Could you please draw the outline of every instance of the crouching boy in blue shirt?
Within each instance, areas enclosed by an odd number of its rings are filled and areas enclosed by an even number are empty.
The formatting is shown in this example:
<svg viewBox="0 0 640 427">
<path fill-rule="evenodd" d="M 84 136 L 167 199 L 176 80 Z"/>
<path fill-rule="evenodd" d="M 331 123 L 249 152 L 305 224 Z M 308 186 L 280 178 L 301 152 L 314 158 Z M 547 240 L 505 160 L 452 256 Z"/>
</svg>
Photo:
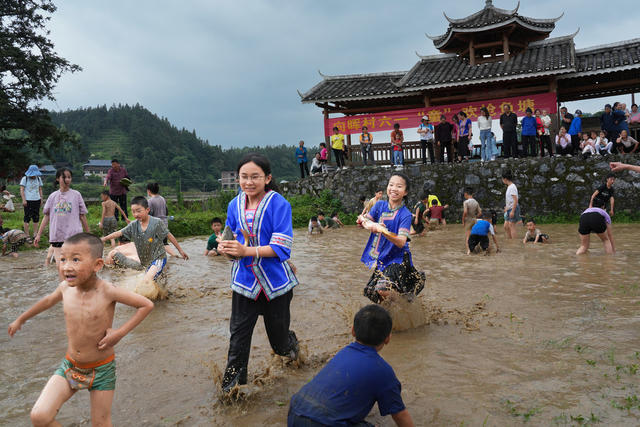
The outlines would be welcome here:
<svg viewBox="0 0 640 427">
<path fill-rule="evenodd" d="M 397 426 L 414 426 L 413 421 L 401 398 L 401 386 L 392 368 L 378 353 L 390 340 L 392 325 L 392 320 L 388 312 L 381 306 L 373 304 L 363 308 L 355 315 L 352 333 L 356 340 L 338 352 L 316 376 L 291 398 L 288 420 L 288 427 L 297 426 L 311 427 L 320 426 L 371 426 L 364 420 L 376 402 L 382 416 L 391 414 Z"/>
</svg>

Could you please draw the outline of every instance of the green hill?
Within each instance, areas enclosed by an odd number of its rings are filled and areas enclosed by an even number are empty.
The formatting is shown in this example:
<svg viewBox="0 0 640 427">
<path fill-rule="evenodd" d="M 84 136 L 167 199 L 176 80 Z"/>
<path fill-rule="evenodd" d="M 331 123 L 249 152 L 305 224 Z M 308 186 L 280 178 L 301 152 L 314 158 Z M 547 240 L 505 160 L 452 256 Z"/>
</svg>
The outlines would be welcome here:
<svg viewBox="0 0 640 427">
<path fill-rule="evenodd" d="M 175 186 L 180 180 L 183 189 L 211 190 L 219 187 L 220 172 L 224 170 L 235 170 L 239 158 L 247 152 L 256 151 L 266 155 L 271 160 L 274 176 L 278 179 L 295 179 L 298 170 L 294 154 L 295 146 L 280 146 L 233 148 L 224 150 L 218 145 L 212 145 L 197 136 L 195 130 L 178 129 L 165 118 L 161 118 L 141 106 L 118 105 L 108 108 L 104 105 L 93 108 L 87 108 L 51 113 L 52 120 L 57 125 L 77 134 L 80 142 L 80 149 L 56 153 L 55 160 L 71 162 L 77 171 L 89 159 L 105 159 L 118 158 L 127 168 L 133 180 L 139 182 L 153 180 L 164 186 Z"/>
</svg>

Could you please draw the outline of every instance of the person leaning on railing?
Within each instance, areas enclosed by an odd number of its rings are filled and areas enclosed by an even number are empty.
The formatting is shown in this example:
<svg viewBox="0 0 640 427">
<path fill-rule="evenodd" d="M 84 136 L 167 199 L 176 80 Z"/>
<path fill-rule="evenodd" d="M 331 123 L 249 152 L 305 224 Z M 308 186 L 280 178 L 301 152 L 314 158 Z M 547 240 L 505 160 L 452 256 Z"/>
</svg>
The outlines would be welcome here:
<svg viewBox="0 0 640 427">
<path fill-rule="evenodd" d="M 361 150 L 363 161 L 363 163 L 366 167 L 367 163 L 367 158 L 371 159 L 371 165 L 376 165 L 373 158 L 372 147 L 373 139 L 372 135 L 368 131 L 367 125 L 362 127 L 362 132 L 359 139 L 360 140 Z"/>
</svg>

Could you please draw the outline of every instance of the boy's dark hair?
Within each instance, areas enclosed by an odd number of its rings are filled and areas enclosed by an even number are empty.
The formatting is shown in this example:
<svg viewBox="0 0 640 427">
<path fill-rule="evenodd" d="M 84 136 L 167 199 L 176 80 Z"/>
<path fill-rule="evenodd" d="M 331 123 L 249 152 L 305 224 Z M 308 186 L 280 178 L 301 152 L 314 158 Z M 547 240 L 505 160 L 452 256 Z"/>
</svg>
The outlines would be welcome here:
<svg viewBox="0 0 640 427">
<path fill-rule="evenodd" d="M 337 211 L 333 211 L 331 214 L 331 217 L 334 217 L 338 215 L 338 212 Z"/>
<path fill-rule="evenodd" d="M 400 127 L 399 123 L 396 123 L 393 125 L 394 129 L 399 129 Z"/>
<path fill-rule="evenodd" d="M 378 188 L 375 192 L 375 193 L 380 192 L 384 192 L 384 189 Z"/>
<path fill-rule="evenodd" d="M 317 216 L 313 216 L 309 219 L 313 222 L 317 222 L 318 219 Z"/>
<path fill-rule="evenodd" d="M 473 190 L 474 192 L 473 188 L 469 187 L 466 187 L 464 191 L 466 194 L 473 195 Z"/>
<path fill-rule="evenodd" d="M 103 195 L 110 196 L 110 194 L 108 190 L 104 190 L 100 193 Z"/>
<path fill-rule="evenodd" d="M 68 238 L 64 242 L 64 244 L 72 244 L 87 243 L 90 247 L 90 251 L 91 255 L 95 258 L 102 258 L 104 246 L 100 238 L 92 234 L 83 232 L 82 233 L 78 233 Z"/>
<path fill-rule="evenodd" d="M 150 191 L 153 194 L 158 194 L 159 192 L 159 185 L 156 181 L 155 183 L 148 183 L 146 187 L 146 189 Z"/>
<path fill-rule="evenodd" d="M 431 204 L 432 206 L 436 206 L 438 205 L 438 201 L 435 199 L 433 199 Z"/>
<path fill-rule="evenodd" d="M 211 225 L 215 223 L 219 223 L 222 224 L 222 222 L 221 218 L 217 217 L 213 217 L 215 218 L 212 218 L 210 225 L 211 223 Z"/>
<path fill-rule="evenodd" d="M 319 145 L 322 147 L 326 147 L 326 143 L 325 142 L 321 142 Z"/>
<path fill-rule="evenodd" d="M 131 202 L 131 205 L 138 205 L 143 207 L 144 208 L 148 208 L 148 202 L 146 198 L 142 196 L 137 196 L 133 198 Z"/>
<path fill-rule="evenodd" d="M 508 181 L 513 181 L 513 176 L 511 170 L 507 169 L 506 170 L 502 172 L 502 178 L 505 179 L 510 180 Z"/>
<path fill-rule="evenodd" d="M 371 346 L 377 346 L 383 343 L 392 331 L 392 319 L 387 310 L 379 305 L 371 304 L 364 307 L 357 312 L 354 318 L 354 322 L 353 326 L 356 340 L 363 344 Z"/>
<path fill-rule="evenodd" d="M 616 177 L 615 173 L 611 172 L 609 172 L 606 177 L 606 179 L 612 178 L 616 178 Z"/>
<path fill-rule="evenodd" d="M 526 220 L 527 223 L 530 222 L 534 224 L 536 223 L 535 220 L 535 218 L 531 217 Z"/>
<path fill-rule="evenodd" d="M 120 163 L 117 159 L 113 158 L 111 161 L 111 163 Z"/>
<path fill-rule="evenodd" d="M 325 215 L 323 211 L 318 211 L 317 215 L 319 216 L 323 216 Z"/>
<path fill-rule="evenodd" d="M 334 130 L 339 130 L 338 127 L 333 127 L 332 131 L 333 130 L 336 131 Z"/>
<path fill-rule="evenodd" d="M 366 201 L 368 199 L 364 196 L 360 196 L 359 201 L 362 202 Z"/>
</svg>

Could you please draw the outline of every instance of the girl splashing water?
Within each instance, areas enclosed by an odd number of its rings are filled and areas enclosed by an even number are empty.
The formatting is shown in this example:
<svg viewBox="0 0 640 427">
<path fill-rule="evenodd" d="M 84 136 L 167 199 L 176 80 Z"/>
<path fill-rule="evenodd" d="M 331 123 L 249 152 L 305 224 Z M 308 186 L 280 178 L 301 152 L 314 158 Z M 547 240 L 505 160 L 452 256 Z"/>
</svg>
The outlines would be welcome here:
<svg viewBox="0 0 640 427">
<path fill-rule="evenodd" d="M 363 294 L 376 303 L 383 299 L 391 296 L 391 292 L 395 291 L 411 298 L 421 292 L 425 283 L 425 274 L 416 270 L 413 265 L 408 243 L 412 216 L 410 211 L 405 205 L 405 200 L 409 190 L 409 178 L 403 173 L 395 171 L 390 178 L 387 188 L 388 201 L 381 200 L 376 203 L 368 214 L 358 217 L 358 225 L 372 232 L 363 253 L 361 260 L 367 267 L 374 270 L 373 275 L 365 287 Z"/>
</svg>

